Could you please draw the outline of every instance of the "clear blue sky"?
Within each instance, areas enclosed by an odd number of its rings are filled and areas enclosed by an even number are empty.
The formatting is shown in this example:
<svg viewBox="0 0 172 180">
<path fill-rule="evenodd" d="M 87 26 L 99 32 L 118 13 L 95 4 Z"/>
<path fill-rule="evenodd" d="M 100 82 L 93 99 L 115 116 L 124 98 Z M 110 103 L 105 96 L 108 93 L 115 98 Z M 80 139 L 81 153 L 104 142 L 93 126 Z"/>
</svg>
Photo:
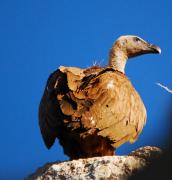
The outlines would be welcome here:
<svg viewBox="0 0 172 180">
<path fill-rule="evenodd" d="M 38 106 L 42 95 L 46 80 L 51 72 L 61 65 L 70 66 L 88 67 L 92 64 L 94 60 L 101 61 L 103 60 L 103 64 L 107 64 L 108 52 L 113 42 L 118 36 L 126 34 L 136 34 L 149 41 L 160 46 L 162 49 L 162 55 L 147 55 L 130 60 L 127 65 L 126 73 L 140 94 L 147 108 L 148 117 L 146 126 L 137 142 L 133 145 L 127 144 L 118 149 L 118 154 L 125 154 L 141 146 L 150 145 L 163 146 L 168 130 L 168 124 L 166 120 L 167 110 L 172 99 L 172 95 L 155 85 L 156 82 L 160 82 L 172 88 L 172 0 L 158 0 L 154 1 L 146 0 L 141 1 L 135 0 L 126 1 L 122 0 L 89 0 L 85 1 L 77 0 L 53 0 L 49 1 L 45 0 L 8 0 L 0 2 L 0 84 L 0 106 L 1 118 L 0 135 L 1 139 L 0 146 L 0 179 L 23 179 L 24 176 L 31 173 L 47 162 L 58 160 L 66 160 L 67 158 L 63 153 L 62 149 L 57 142 L 51 150 L 47 150 L 43 143 L 38 124 Z"/>
</svg>

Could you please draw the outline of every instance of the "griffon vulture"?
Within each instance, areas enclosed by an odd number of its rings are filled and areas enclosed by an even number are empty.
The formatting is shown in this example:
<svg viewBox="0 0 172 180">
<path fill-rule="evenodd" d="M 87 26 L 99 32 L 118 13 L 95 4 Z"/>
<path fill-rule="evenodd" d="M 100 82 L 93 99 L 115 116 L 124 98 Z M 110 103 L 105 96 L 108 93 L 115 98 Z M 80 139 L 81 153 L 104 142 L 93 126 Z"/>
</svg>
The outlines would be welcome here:
<svg viewBox="0 0 172 180">
<path fill-rule="evenodd" d="M 71 159 L 91 157 L 96 156 L 113 155 L 115 149 L 124 143 L 127 142 L 133 143 L 141 132 L 146 121 L 146 109 L 139 95 L 125 74 L 124 70 L 128 59 L 139 55 L 151 53 L 160 53 L 161 51 L 159 47 L 151 44 L 136 36 L 127 35 L 119 37 L 110 50 L 109 57 L 109 65 L 103 68 L 95 66 L 85 69 L 74 67 L 64 67 L 62 66 L 50 75 L 47 82 L 44 93 L 39 106 L 39 124 L 43 139 L 48 149 L 53 145 L 56 138 L 58 138 L 60 143 L 63 147 L 64 153 L 70 157 Z"/>
</svg>

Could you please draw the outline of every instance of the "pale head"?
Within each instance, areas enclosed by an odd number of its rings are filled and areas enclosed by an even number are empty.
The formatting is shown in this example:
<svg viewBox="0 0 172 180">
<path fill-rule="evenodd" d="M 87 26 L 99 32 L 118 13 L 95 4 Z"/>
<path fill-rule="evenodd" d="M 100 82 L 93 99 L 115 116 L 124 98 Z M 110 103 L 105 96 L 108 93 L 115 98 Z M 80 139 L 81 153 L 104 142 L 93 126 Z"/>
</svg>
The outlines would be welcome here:
<svg viewBox="0 0 172 180">
<path fill-rule="evenodd" d="M 137 36 L 131 35 L 125 35 L 127 36 L 123 36 L 119 37 L 113 45 L 110 51 L 109 58 L 109 65 L 113 67 L 115 69 L 124 73 L 125 66 L 128 59 L 134 57 L 145 54 L 157 53 L 159 54 L 161 53 L 161 49 L 157 46 L 149 43 Z"/>
</svg>

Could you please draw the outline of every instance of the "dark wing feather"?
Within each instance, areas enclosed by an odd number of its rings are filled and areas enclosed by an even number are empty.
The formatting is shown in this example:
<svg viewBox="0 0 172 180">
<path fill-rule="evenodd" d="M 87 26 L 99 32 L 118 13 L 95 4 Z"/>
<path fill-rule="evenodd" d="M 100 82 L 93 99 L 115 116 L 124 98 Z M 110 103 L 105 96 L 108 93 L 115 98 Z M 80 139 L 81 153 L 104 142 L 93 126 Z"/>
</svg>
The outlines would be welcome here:
<svg viewBox="0 0 172 180">
<path fill-rule="evenodd" d="M 62 124 L 62 120 L 64 119 L 64 114 L 62 114 L 59 103 L 55 97 L 58 95 L 56 94 L 62 94 L 67 92 L 68 90 L 67 84 L 66 81 L 66 77 L 64 73 L 63 73 L 59 70 L 58 70 L 53 73 L 52 73 L 48 79 L 44 93 L 40 103 L 39 110 L 39 124 L 41 132 L 45 144 L 49 149 L 54 143 L 55 139 L 58 135 L 59 131 L 57 131 L 58 127 Z"/>
</svg>

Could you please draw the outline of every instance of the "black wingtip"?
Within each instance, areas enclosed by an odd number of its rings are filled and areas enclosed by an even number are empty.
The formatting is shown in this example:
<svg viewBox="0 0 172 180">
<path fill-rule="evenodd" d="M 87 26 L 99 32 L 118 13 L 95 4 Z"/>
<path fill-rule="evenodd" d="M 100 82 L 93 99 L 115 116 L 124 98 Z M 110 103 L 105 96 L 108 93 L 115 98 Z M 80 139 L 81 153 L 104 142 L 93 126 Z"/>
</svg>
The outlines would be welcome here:
<svg viewBox="0 0 172 180">
<path fill-rule="evenodd" d="M 53 145 L 55 141 L 56 137 L 53 133 L 49 128 L 46 123 L 46 121 L 41 121 L 43 122 L 39 123 L 40 127 L 40 129 L 44 143 L 48 150 L 49 149 L 53 146 Z"/>
</svg>

